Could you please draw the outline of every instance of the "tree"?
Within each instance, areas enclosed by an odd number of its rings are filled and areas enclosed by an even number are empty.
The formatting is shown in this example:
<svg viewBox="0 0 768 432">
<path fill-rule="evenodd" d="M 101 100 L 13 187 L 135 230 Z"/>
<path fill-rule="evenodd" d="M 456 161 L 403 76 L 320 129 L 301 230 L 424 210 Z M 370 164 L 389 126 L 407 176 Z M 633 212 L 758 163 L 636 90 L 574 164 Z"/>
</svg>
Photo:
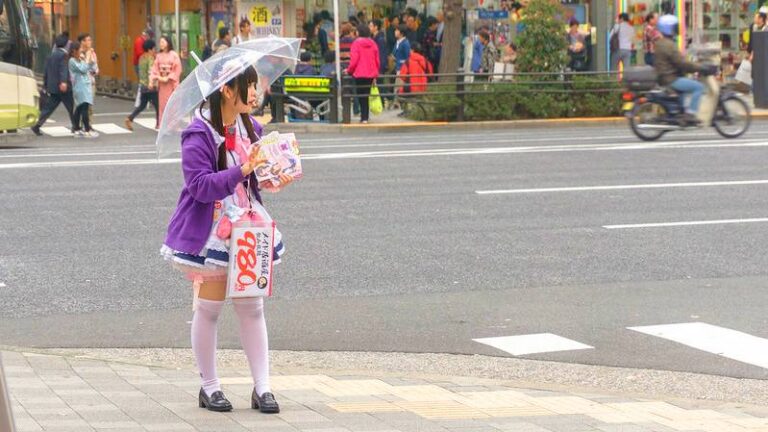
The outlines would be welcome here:
<svg viewBox="0 0 768 432">
<path fill-rule="evenodd" d="M 531 0 L 524 10 L 524 29 L 518 40 L 518 54 L 516 64 L 519 72 L 560 72 L 567 63 L 567 51 L 568 43 L 566 39 L 565 27 L 560 18 L 565 15 L 560 0 Z"/>
<path fill-rule="evenodd" d="M 460 57 L 462 46 L 461 34 L 462 30 L 463 4 L 463 0 L 444 0 L 443 8 L 445 19 L 445 24 L 442 37 L 442 48 L 438 73 L 442 74 L 451 73 L 456 73 L 459 67 Z M 456 78 L 449 76 L 441 76 L 439 82 L 454 82 Z"/>
</svg>

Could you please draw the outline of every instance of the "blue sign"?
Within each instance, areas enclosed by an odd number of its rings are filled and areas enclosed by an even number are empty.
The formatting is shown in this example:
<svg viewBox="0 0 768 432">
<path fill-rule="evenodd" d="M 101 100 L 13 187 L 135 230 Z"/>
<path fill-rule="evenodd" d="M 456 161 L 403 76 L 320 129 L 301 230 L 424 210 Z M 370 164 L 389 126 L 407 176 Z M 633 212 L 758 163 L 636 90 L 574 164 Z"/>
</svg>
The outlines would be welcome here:
<svg viewBox="0 0 768 432">
<path fill-rule="evenodd" d="M 509 11 L 505 10 L 494 10 L 478 9 L 478 19 L 509 19 Z"/>
</svg>

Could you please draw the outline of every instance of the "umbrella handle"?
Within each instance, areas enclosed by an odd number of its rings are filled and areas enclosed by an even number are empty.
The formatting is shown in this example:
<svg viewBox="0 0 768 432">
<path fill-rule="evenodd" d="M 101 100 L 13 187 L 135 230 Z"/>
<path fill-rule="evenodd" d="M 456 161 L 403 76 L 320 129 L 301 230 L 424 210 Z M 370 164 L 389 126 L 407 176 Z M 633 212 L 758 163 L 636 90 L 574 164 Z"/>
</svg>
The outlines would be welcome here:
<svg viewBox="0 0 768 432">
<path fill-rule="evenodd" d="M 194 51 L 190 51 L 190 54 L 197 63 L 199 65 L 201 65 L 203 63 L 202 61 Z"/>
</svg>

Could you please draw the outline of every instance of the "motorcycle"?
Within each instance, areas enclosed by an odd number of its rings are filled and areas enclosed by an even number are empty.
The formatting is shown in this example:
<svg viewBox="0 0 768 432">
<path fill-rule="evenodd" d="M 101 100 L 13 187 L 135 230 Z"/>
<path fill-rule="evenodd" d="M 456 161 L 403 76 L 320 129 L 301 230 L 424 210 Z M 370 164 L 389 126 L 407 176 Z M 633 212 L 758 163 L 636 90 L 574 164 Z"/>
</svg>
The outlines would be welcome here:
<svg viewBox="0 0 768 432">
<path fill-rule="evenodd" d="M 749 105 L 734 91 L 720 86 L 715 76 L 716 66 L 713 66 L 712 74 L 699 74 L 698 80 L 706 87 L 701 99 L 697 116 L 699 124 L 690 124 L 684 116 L 685 96 L 669 88 L 659 88 L 656 82 L 656 72 L 651 66 L 628 68 L 623 78 L 628 91 L 624 93 L 622 109 L 628 119 L 630 127 L 634 134 L 644 141 L 655 141 L 668 132 L 689 130 L 712 126 L 724 138 L 736 138 L 744 134 L 751 124 L 751 111 Z M 714 56 L 715 51 L 701 51 L 697 54 L 702 55 Z M 715 53 L 719 57 L 719 49 Z"/>
</svg>

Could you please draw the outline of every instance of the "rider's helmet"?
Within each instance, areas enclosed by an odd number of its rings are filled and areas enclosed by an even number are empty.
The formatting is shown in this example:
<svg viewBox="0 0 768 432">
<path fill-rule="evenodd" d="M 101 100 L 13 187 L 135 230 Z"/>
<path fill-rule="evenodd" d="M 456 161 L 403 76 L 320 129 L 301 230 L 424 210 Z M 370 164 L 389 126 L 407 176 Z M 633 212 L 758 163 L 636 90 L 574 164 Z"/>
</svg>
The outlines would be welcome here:
<svg viewBox="0 0 768 432">
<path fill-rule="evenodd" d="M 657 28 L 664 36 L 669 37 L 673 37 L 677 35 L 679 30 L 679 21 L 677 17 L 673 15 L 667 14 L 660 17 L 657 24 Z"/>
</svg>

